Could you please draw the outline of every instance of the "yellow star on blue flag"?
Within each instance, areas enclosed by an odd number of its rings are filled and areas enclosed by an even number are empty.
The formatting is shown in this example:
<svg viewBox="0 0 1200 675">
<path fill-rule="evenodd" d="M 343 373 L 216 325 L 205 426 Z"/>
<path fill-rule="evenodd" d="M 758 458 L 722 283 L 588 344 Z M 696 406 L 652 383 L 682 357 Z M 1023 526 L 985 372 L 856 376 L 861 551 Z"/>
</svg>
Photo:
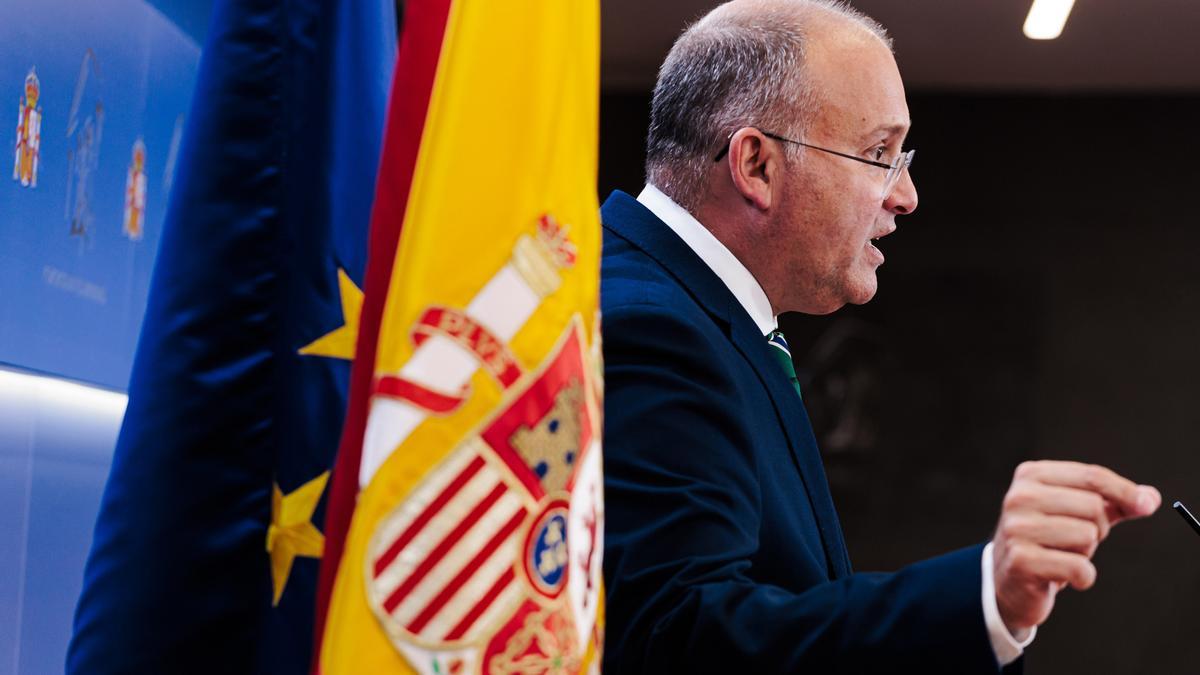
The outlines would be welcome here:
<svg viewBox="0 0 1200 675">
<path fill-rule="evenodd" d="M 273 485 L 271 522 L 267 530 L 266 549 L 270 555 L 273 586 L 273 606 L 277 606 L 284 590 L 296 557 L 321 558 L 324 548 L 324 536 L 311 521 L 331 472 L 326 471 L 285 496 L 277 483 Z"/>
<path fill-rule="evenodd" d="M 343 315 L 343 325 L 300 349 L 299 354 L 353 360 L 355 353 L 359 322 L 364 294 L 354 283 L 343 268 L 338 268 L 338 283 Z"/>
</svg>

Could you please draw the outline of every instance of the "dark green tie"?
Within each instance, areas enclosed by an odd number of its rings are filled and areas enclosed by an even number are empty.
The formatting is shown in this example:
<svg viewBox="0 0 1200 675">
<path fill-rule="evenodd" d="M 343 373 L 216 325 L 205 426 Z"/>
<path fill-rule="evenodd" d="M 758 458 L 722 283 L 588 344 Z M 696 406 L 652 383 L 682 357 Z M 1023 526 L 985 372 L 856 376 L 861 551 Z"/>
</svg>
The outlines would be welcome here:
<svg viewBox="0 0 1200 675">
<path fill-rule="evenodd" d="M 773 354 L 796 391 L 797 395 L 802 397 L 800 387 L 795 370 L 793 360 L 786 339 L 781 331 L 775 330 L 770 333 L 766 336 L 768 340 L 771 352 Z"/>
</svg>

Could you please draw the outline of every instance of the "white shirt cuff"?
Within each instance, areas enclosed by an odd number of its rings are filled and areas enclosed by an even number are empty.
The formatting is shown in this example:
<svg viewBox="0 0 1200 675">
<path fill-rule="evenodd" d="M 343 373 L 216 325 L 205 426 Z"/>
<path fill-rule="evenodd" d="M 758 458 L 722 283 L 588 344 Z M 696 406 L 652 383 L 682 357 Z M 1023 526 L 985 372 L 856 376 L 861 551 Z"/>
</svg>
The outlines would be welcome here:
<svg viewBox="0 0 1200 675">
<path fill-rule="evenodd" d="M 1000 616 L 995 591 L 993 557 L 993 544 L 989 542 L 984 549 L 982 557 L 982 604 L 986 627 L 996 660 L 1001 667 L 1008 665 L 1020 657 L 1028 645 L 1032 643 L 1036 635 L 1036 626 L 1015 636 L 1008 630 Z"/>
</svg>

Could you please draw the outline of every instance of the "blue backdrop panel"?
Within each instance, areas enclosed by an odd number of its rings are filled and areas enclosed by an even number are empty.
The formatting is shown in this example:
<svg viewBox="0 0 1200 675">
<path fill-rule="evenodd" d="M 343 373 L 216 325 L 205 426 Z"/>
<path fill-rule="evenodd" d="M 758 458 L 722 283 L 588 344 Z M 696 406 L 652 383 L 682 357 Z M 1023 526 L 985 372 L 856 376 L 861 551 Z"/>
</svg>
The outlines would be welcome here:
<svg viewBox="0 0 1200 675">
<path fill-rule="evenodd" d="M 81 3 L 68 0 L 5 0 L 0 30 L 0 362 L 125 390 L 162 226 L 175 157 L 196 78 L 202 37 L 211 3 L 206 0 L 108 0 Z M 124 397 L 0 369 L 0 675 L 61 673 L 84 564 L 124 405 Z M 31 72 L 36 76 L 40 125 L 35 186 L 13 178 L 26 80 Z M 144 146 L 142 178 L 144 202 L 139 238 L 125 232 L 127 189 L 134 150 Z"/>
<path fill-rule="evenodd" d="M 69 0 L 7 0 L 0 28 L 0 361 L 121 389 L 126 387 L 171 183 L 174 160 L 196 77 L 200 49 L 194 39 L 169 19 L 172 3 L 119 0 L 80 3 Z M 20 145 L 19 122 L 30 72 L 37 78 L 40 137 L 37 149 L 36 185 L 23 185 L 29 171 L 12 172 Z M 128 185 L 141 185 L 142 215 L 133 235 L 126 231 Z M 144 146 L 142 170 L 136 172 L 135 151 Z"/>
</svg>

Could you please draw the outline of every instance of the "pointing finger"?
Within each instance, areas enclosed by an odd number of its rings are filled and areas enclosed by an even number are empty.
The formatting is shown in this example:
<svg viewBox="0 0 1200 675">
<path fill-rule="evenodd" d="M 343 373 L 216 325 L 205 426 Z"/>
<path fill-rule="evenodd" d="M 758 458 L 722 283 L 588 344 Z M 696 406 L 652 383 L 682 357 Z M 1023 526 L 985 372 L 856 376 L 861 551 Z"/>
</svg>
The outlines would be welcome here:
<svg viewBox="0 0 1200 675">
<path fill-rule="evenodd" d="M 1161 496 L 1156 489 L 1150 486 L 1141 486 L 1100 465 L 1056 461 L 1026 462 L 1018 467 L 1017 476 L 1029 478 L 1045 484 L 1086 490 L 1101 495 L 1110 505 L 1111 521 L 1115 523 L 1124 519 L 1149 516 L 1161 505 Z"/>
</svg>

